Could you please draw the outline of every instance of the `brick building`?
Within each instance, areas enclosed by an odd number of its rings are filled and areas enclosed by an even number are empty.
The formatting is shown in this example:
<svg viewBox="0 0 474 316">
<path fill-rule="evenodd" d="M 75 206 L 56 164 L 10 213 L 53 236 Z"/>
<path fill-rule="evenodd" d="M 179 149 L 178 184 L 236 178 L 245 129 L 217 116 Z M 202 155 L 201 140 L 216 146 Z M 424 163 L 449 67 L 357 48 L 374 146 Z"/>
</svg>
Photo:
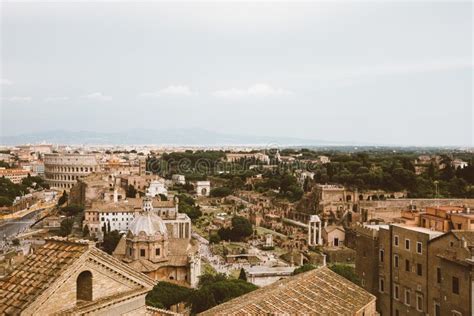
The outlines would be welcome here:
<svg viewBox="0 0 474 316">
<path fill-rule="evenodd" d="M 356 227 L 356 272 L 362 280 L 362 287 L 377 296 L 377 309 L 381 315 L 392 315 L 396 316 L 405 315 L 468 315 L 472 313 L 472 297 L 473 293 L 472 280 L 473 263 L 471 252 L 474 245 L 474 233 L 470 231 L 453 231 L 446 233 L 421 227 L 416 227 L 397 224 L 389 225 L 367 225 Z"/>
</svg>

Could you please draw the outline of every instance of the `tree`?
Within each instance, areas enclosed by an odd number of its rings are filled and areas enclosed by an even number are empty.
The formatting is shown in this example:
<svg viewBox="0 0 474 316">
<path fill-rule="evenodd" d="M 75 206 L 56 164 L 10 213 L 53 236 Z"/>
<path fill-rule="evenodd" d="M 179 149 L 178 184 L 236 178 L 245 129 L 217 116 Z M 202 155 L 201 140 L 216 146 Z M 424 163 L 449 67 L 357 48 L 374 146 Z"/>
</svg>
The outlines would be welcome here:
<svg viewBox="0 0 474 316">
<path fill-rule="evenodd" d="M 243 217 L 239 216 L 234 216 L 232 219 L 232 228 L 227 227 L 219 229 L 218 234 L 221 240 L 241 241 L 247 237 L 252 235 L 253 231 L 252 225 L 249 220 Z"/>
<path fill-rule="evenodd" d="M 246 273 L 244 269 L 245 268 L 241 268 L 240 273 L 238 279 L 245 281 L 247 281 L 247 278 Z"/>
<path fill-rule="evenodd" d="M 359 285 L 361 284 L 359 276 L 355 273 L 355 271 L 354 267 L 344 264 L 334 264 L 330 266 L 329 265 L 329 269 L 356 284 Z"/>
<path fill-rule="evenodd" d="M 295 275 L 309 271 L 310 271 L 316 268 L 317 267 L 311 264 L 305 264 L 297 268 L 293 271 L 293 275 Z"/>
<path fill-rule="evenodd" d="M 5 206 L 11 206 L 13 203 L 13 201 L 7 197 L 5 196 L 0 196 L 0 207 Z"/>
<path fill-rule="evenodd" d="M 109 254 L 112 254 L 121 238 L 121 237 L 120 233 L 116 230 L 114 230 L 105 234 L 104 235 L 102 245 L 103 250 Z"/>
<path fill-rule="evenodd" d="M 192 306 L 191 310 L 193 314 L 196 314 L 202 312 L 211 308 L 217 305 L 217 304 L 211 291 L 207 288 L 203 288 L 194 292 L 190 299 L 190 302 Z"/>
<path fill-rule="evenodd" d="M 60 226 L 59 235 L 65 237 L 71 234 L 74 223 L 74 218 L 67 218 L 61 221 Z"/>
<path fill-rule="evenodd" d="M 211 234 L 209 238 L 209 242 L 212 244 L 216 244 L 220 242 L 221 240 L 220 236 L 218 234 L 212 233 L 214 234 Z"/>
<path fill-rule="evenodd" d="M 61 208 L 60 211 L 61 213 L 66 215 L 67 216 L 74 216 L 79 214 L 83 212 L 84 211 L 84 207 L 75 204 L 71 204 Z"/>
<path fill-rule="evenodd" d="M 85 225 L 83 229 L 83 237 L 89 237 L 90 233 L 88 225 Z"/>
<path fill-rule="evenodd" d="M 210 194 L 211 197 L 225 197 L 232 194 L 233 192 L 231 188 L 225 187 L 219 187 L 217 188 L 211 189 Z"/>
<path fill-rule="evenodd" d="M 62 196 L 59 198 L 58 203 L 57 205 L 60 206 L 64 204 L 68 201 L 68 195 L 66 191 L 64 189 Z"/>
<path fill-rule="evenodd" d="M 252 225 L 249 220 L 243 217 L 239 216 L 234 216 L 232 219 L 232 234 L 234 238 L 240 240 L 246 237 L 251 236 L 253 231 L 252 226 Z"/>
<path fill-rule="evenodd" d="M 202 216 L 202 211 L 201 211 L 199 206 L 197 205 L 196 204 L 194 199 L 190 196 L 186 194 L 182 194 L 178 195 L 179 200 L 179 204 L 178 208 L 180 213 L 184 213 L 188 215 L 193 222 L 195 222 L 198 218 Z"/>
<path fill-rule="evenodd" d="M 194 290 L 189 288 L 166 282 L 160 282 L 146 295 L 146 304 L 154 307 L 170 309 L 172 306 L 182 302 L 188 302 L 189 298 L 194 292 Z"/>
</svg>

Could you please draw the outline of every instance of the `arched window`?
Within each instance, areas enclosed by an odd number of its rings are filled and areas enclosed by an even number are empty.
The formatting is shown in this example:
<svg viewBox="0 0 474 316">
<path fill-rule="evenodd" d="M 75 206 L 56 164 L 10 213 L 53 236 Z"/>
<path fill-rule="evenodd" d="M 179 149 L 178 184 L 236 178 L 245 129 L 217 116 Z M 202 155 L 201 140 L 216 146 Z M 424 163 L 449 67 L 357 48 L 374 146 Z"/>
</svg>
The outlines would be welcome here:
<svg viewBox="0 0 474 316">
<path fill-rule="evenodd" d="M 79 301 L 92 301 L 93 294 L 92 293 L 92 273 L 89 271 L 82 271 L 77 278 L 76 285 L 76 299 Z"/>
</svg>

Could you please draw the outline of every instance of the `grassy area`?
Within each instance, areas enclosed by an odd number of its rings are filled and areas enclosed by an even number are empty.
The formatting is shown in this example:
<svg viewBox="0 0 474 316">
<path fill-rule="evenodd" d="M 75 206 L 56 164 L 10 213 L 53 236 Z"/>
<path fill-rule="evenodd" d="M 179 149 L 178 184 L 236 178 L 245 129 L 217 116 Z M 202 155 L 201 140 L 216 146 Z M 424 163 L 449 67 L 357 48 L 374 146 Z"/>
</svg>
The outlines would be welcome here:
<svg viewBox="0 0 474 316">
<path fill-rule="evenodd" d="M 217 274 L 216 270 L 208 263 L 206 262 L 202 262 L 202 267 L 201 265 L 202 270 L 202 274 L 206 274 L 215 275 Z"/>
<path fill-rule="evenodd" d="M 234 269 L 230 271 L 229 278 L 234 279 L 238 279 L 240 274 L 240 269 Z"/>
</svg>

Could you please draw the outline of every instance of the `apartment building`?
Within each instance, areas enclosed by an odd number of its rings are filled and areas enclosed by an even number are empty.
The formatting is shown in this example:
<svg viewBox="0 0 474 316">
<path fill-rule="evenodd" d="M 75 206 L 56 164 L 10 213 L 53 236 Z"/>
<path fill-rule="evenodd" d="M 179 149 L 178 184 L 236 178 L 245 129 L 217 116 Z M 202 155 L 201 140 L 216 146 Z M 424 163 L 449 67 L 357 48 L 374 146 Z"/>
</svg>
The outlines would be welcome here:
<svg viewBox="0 0 474 316">
<path fill-rule="evenodd" d="M 468 315 L 472 314 L 473 277 L 472 279 L 473 264 L 471 252 L 474 244 L 474 233 L 470 231 L 453 231 L 446 233 L 420 227 L 407 226 L 398 224 L 389 225 L 361 225 L 356 228 L 356 272 L 361 279 L 362 287 L 377 296 L 377 309 L 381 315 L 391 315 L 395 316 L 408 315 L 450 315 L 457 316 Z"/>
</svg>

